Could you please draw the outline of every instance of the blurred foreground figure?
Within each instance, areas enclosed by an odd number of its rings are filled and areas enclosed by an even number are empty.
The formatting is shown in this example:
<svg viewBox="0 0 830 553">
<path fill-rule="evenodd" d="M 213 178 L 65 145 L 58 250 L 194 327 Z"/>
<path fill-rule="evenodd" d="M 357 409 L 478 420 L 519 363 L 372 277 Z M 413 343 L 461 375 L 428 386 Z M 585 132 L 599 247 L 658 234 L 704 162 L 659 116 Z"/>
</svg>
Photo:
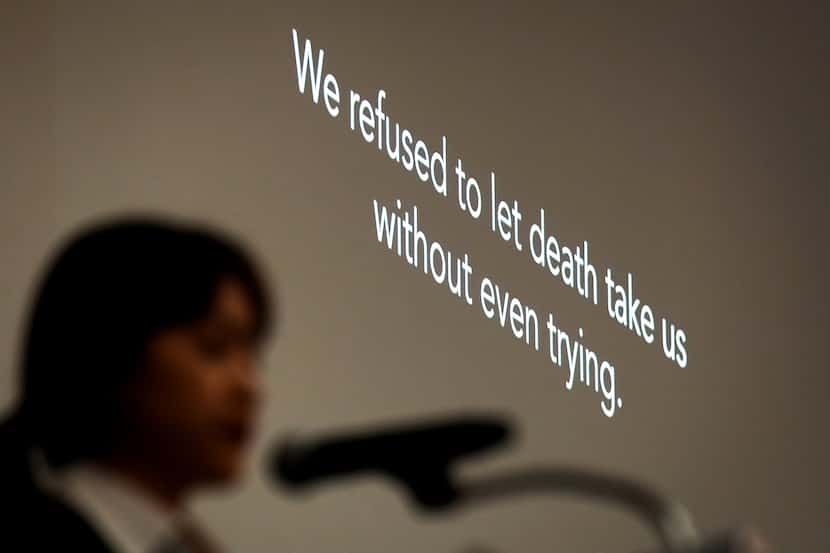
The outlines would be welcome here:
<svg viewBox="0 0 830 553">
<path fill-rule="evenodd" d="M 214 230 L 151 218 L 130 218 L 100 223 L 70 238 L 47 267 L 32 305 L 21 351 L 19 403 L 0 425 L 0 480 L 5 517 L 2 550 L 59 550 L 124 553 L 202 552 L 218 550 L 187 514 L 186 501 L 194 490 L 233 482 L 240 475 L 261 399 L 257 355 L 271 324 L 269 299 L 258 269 L 239 245 Z"/>
</svg>

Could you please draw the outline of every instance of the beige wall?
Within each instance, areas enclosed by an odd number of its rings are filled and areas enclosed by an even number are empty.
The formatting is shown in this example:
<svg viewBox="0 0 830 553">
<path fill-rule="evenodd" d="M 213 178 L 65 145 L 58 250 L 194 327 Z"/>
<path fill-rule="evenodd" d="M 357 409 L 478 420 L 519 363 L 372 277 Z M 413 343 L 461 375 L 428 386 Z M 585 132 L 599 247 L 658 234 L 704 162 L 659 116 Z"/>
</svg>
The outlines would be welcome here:
<svg viewBox="0 0 830 553">
<path fill-rule="evenodd" d="M 0 184 L 0 403 L 11 405 L 19 326 L 35 273 L 61 236 L 94 216 L 141 208 L 214 221 L 245 237 L 280 284 L 284 326 L 267 359 L 268 406 L 263 441 L 294 428 L 313 429 L 475 408 L 511 412 L 523 427 L 518 447 L 475 468 L 476 473 L 533 462 L 563 462 L 618 472 L 645 480 L 686 503 L 707 531 L 749 520 L 759 524 L 782 551 L 826 552 L 830 499 L 826 342 L 827 330 L 828 102 L 826 9 L 709 3 L 602 5 L 592 9 L 474 4 L 372 4 L 282 8 L 262 3 L 65 3 L 3 5 Z M 534 498 L 462 512 L 443 521 L 420 518 L 390 489 L 369 481 L 295 499 L 265 484 L 256 461 L 242 490 L 201 501 L 199 508 L 229 545 L 240 551 L 450 552 L 480 543 L 501 551 L 626 551 L 647 546 L 651 537 L 624 513 L 588 502 Z M 342 85 L 370 96 L 385 88 L 387 113 L 434 145 L 442 135 L 483 183 L 495 168 L 501 194 L 519 200 L 528 215 L 544 206 L 557 235 L 569 244 L 587 238 L 596 264 L 635 274 L 639 294 L 658 310 L 681 323 L 688 333 L 689 366 L 682 370 L 663 358 L 658 344 L 646 345 L 492 235 L 482 221 L 473 221 L 392 162 L 297 90 L 290 31 L 293 26 L 326 50 L 326 64 Z M 564 389 L 565 373 L 389 252 L 372 236 L 371 199 L 418 204 L 426 229 L 451 249 L 469 252 L 480 275 L 487 273 L 540 309 L 553 311 L 572 332 L 581 324 L 592 347 L 615 360 L 624 406 L 611 420 L 602 415 L 594 392 Z"/>
</svg>

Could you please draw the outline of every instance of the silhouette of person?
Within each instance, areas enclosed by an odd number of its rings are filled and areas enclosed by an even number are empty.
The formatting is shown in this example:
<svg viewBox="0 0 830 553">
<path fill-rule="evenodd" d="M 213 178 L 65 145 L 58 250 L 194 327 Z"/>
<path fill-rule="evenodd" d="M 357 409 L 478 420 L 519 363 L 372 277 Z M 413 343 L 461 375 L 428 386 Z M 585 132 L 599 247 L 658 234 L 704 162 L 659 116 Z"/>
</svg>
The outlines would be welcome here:
<svg viewBox="0 0 830 553">
<path fill-rule="evenodd" d="M 198 489 L 232 483 L 240 476 L 261 400 L 258 354 L 273 325 L 272 307 L 260 269 L 237 242 L 214 228 L 159 217 L 135 216 L 99 221 L 70 237 L 47 267 L 33 301 L 21 350 L 19 402 L 0 425 L 0 480 L 11 522 L 5 540 L 27 550 L 61 549 L 119 553 L 161 553 L 165 551 L 217 551 L 217 545 L 187 512 L 188 498 Z"/>
</svg>

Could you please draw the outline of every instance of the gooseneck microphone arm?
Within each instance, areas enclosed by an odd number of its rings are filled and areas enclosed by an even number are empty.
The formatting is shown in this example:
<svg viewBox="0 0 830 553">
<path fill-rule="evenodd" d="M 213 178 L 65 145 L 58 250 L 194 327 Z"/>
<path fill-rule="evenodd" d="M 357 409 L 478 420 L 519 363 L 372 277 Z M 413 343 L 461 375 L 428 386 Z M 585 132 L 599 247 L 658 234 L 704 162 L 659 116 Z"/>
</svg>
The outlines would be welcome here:
<svg viewBox="0 0 830 553">
<path fill-rule="evenodd" d="M 512 430 L 505 419 L 488 416 L 468 416 L 453 419 L 372 429 L 311 439 L 295 439 L 276 445 L 269 459 L 269 472 L 289 488 L 301 489 L 330 479 L 369 473 L 385 477 L 404 488 L 417 505 L 428 510 L 439 510 L 526 493 L 567 493 L 583 495 L 618 503 L 637 512 L 657 534 L 665 550 L 671 553 L 693 550 L 700 542 L 690 516 L 684 507 L 631 480 L 574 468 L 543 467 L 531 468 L 473 481 L 463 481 L 453 477 L 452 466 L 460 459 L 505 444 Z"/>
<path fill-rule="evenodd" d="M 638 513 L 655 531 L 663 547 L 670 552 L 677 552 L 694 546 L 699 540 L 690 514 L 681 504 L 668 500 L 642 485 L 633 481 L 592 471 L 563 467 L 539 467 L 523 469 L 502 475 L 459 484 L 458 503 L 497 499 L 514 495 L 545 492 L 556 494 L 576 494 L 617 503 Z"/>
</svg>

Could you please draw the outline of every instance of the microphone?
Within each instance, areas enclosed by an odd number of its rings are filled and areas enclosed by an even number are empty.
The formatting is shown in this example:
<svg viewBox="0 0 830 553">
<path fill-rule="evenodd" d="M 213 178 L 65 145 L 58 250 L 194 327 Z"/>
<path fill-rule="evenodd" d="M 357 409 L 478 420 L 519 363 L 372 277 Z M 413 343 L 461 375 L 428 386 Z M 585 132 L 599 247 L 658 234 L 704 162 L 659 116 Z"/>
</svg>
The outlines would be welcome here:
<svg viewBox="0 0 830 553">
<path fill-rule="evenodd" d="M 467 415 L 452 419 L 392 425 L 306 438 L 293 438 L 274 445 L 266 458 L 268 474 L 288 488 L 301 489 L 328 480 L 370 473 L 386 477 L 404 488 L 418 505 L 429 510 L 436 510 L 460 503 L 472 503 L 527 493 L 575 493 L 618 503 L 636 512 L 654 528 L 663 546 L 659 553 L 770 553 L 772 549 L 759 533 L 749 528 L 726 532 L 701 541 L 687 510 L 683 505 L 664 497 L 638 482 L 597 472 L 561 466 L 528 468 L 466 482 L 455 481 L 450 472 L 453 464 L 462 458 L 488 450 L 505 443 L 512 436 L 512 428 L 504 418 Z"/>
<path fill-rule="evenodd" d="M 448 506 L 459 497 L 459 491 L 451 480 L 449 472 L 451 465 L 461 458 L 485 451 L 502 444 L 511 436 L 511 428 L 505 419 L 493 416 L 466 415 L 454 419 L 403 424 L 303 439 L 291 439 L 275 446 L 268 458 L 269 473 L 288 487 L 299 489 L 328 479 L 368 473 L 376 473 L 389 478 L 404 487 L 421 507 L 432 509 Z"/>
</svg>

